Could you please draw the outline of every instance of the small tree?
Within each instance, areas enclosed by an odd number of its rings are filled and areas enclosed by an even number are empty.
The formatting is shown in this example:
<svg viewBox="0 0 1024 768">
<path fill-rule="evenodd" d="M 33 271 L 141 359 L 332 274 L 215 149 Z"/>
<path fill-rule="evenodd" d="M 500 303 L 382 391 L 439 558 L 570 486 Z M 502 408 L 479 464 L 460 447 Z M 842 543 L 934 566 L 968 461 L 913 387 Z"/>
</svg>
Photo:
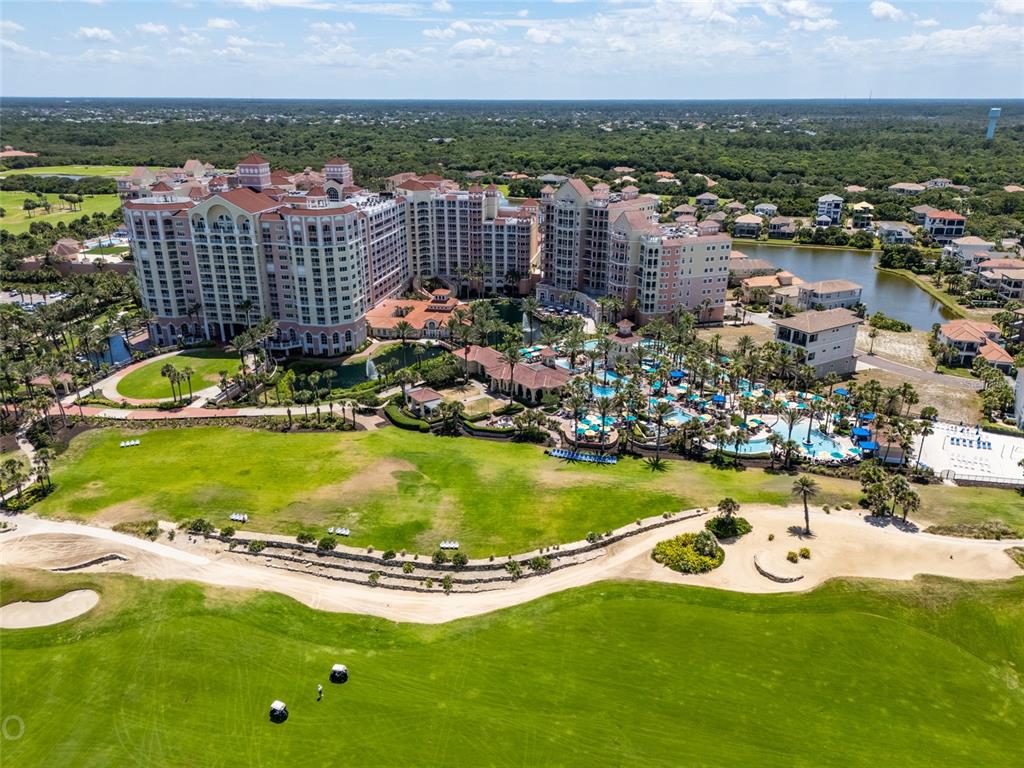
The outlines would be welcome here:
<svg viewBox="0 0 1024 768">
<path fill-rule="evenodd" d="M 726 518 L 730 518 L 738 512 L 740 508 L 740 504 L 730 497 L 724 497 L 718 504 L 718 510 L 721 515 Z"/>
</svg>

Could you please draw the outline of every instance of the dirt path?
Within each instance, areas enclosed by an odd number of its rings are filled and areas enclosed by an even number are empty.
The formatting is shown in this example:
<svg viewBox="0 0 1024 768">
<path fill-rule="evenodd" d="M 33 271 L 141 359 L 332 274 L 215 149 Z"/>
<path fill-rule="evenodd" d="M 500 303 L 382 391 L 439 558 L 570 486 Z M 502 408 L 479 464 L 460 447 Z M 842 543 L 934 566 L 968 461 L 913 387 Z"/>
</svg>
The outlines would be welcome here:
<svg viewBox="0 0 1024 768">
<path fill-rule="evenodd" d="M 149 542 L 101 528 L 25 517 L 19 519 L 19 530 L 0 541 L 0 566 L 55 568 L 81 564 L 112 553 L 127 558 L 109 560 L 83 570 L 130 573 L 145 578 L 191 580 L 223 587 L 268 590 L 285 594 L 315 609 L 371 615 L 397 621 L 439 623 L 509 607 L 565 590 L 608 579 L 635 579 L 704 586 L 755 593 L 808 590 L 835 576 L 869 577 L 905 580 L 924 573 L 968 579 L 1006 579 L 1022 573 L 1003 550 L 1017 543 L 949 538 L 873 525 L 854 512 L 815 513 L 812 518 L 813 536 L 806 538 L 801 534 L 802 513 L 799 508 L 748 507 L 741 512 L 754 524 L 754 533 L 726 546 L 725 564 L 708 575 L 679 575 L 653 562 L 650 556 L 654 543 L 682 532 L 700 530 L 703 518 L 686 520 L 618 542 L 584 564 L 478 592 L 429 593 L 409 592 L 331 581 L 312 575 L 266 567 L 263 560 L 230 553 L 208 542 L 189 544 L 187 535 L 180 534 L 173 544 Z M 754 555 L 781 564 L 787 552 L 807 546 L 812 557 L 788 568 L 804 577 L 793 583 L 779 583 L 763 577 L 754 566 Z"/>
</svg>

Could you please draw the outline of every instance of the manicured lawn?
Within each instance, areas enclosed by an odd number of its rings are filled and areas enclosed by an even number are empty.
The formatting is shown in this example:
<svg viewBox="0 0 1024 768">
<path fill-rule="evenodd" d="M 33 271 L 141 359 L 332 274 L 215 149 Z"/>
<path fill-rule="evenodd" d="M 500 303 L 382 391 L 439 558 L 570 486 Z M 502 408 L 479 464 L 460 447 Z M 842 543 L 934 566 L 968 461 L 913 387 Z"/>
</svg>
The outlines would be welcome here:
<svg viewBox="0 0 1024 768">
<path fill-rule="evenodd" d="M 2 171 L 1 176 L 25 174 L 29 175 L 56 175 L 109 177 L 113 178 L 126 175 L 131 172 L 132 166 L 86 165 L 65 165 L 63 166 L 44 166 L 20 169 L 10 169 Z"/>
<path fill-rule="evenodd" d="M 370 432 L 282 434 L 238 428 L 204 427 L 129 433 L 142 441 L 141 447 L 124 450 L 117 446 L 130 434 L 114 429 L 92 431 L 76 438 L 52 470 L 57 491 L 34 508 L 42 514 L 81 518 L 182 520 L 202 516 L 219 526 L 228 525 L 231 512 L 249 512 L 251 529 L 296 534 L 305 527 L 320 531 L 331 525 L 352 528 L 351 543 L 428 553 L 444 538 L 457 537 L 471 556 L 502 555 L 581 538 L 589 531 L 604 531 L 654 514 L 716 504 L 725 495 L 744 503 L 791 504 L 792 477 L 758 471 L 717 470 L 705 464 L 672 461 L 665 472 L 652 472 L 644 461 L 627 459 L 612 467 L 568 464 L 545 456 L 540 448 L 529 445 L 430 436 L 391 428 Z M 923 510 L 939 521 L 950 515 L 983 520 L 999 517 L 1024 526 L 1024 506 L 1019 495 L 1009 491 L 935 486 L 922 490 Z M 859 484 L 821 476 L 819 504 L 857 503 Z"/>
<path fill-rule="evenodd" d="M 128 246 L 98 246 L 87 251 L 88 254 L 97 255 L 118 255 L 126 253 L 130 250 Z"/>
<path fill-rule="evenodd" d="M 117 385 L 117 392 L 124 397 L 143 399 L 171 398 L 170 382 L 159 373 L 165 364 L 170 364 L 179 370 L 190 366 L 194 372 L 190 379 L 193 392 L 220 383 L 220 371 L 226 370 L 230 376 L 238 371 L 240 362 L 237 354 L 215 349 L 189 350 L 172 358 L 154 361 L 126 375 Z M 183 393 L 188 394 L 188 385 L 182 382 Z"/>
<path fill-rule="evenodd" d="M 1007 766 L 1015 763 L 1024 726 L 1024 580 L 980 585 L 924 578 L 909 585 L 838 581 L 807 594 L 759 596 L 644 583 L 602 583 L 489 615 L 438 626 L 396 624 L 372 618 L 320 613 L 275 594 L 244 595 L 190 584 L 144 581 L 116 575 L 61 575 L 21 571 L 3 576 L 3 600 L 48 599 L 73 587 L 99 590 L 102 601 L 91 614 L 57 627 L 3 632 L 3 673 L 0 685 L 5 714 L 21 718 L 21 738 L 3 742 L 3 766 L 330 765 L 448 765 L 843 766 Z M 278 697 L 287 703 L 291 717 L 282 725 L 268 722 L 269 703 Z M 326 676 L 335 662 L 346 663 L 352 676 L 346 685 L 331 685 Z M 316 702 L 316 683 L 324 684 L 324 699 Z"/>
<path fill-rule="evenodd" d="M 34 193 L 11 191 L 0 191 L 0 206 L 6 210 L 6 214 L 0 220 L 0 228 L 16 234 L 28 231 L 31 223 L 35 221 L 45 221 L 54 225 L 62 221 L 66 223 L 97 212 L 110 213 L 121 204 L 116 194 L 86 196 L 77 210 L 72 211 L 54 194 L 45 195 L 53 205 L 49 215 L 42 209 L 36 209 L 30 212 L 24 211 L 22 205 L 25 199 L 37 199 Z"/>
</svg>

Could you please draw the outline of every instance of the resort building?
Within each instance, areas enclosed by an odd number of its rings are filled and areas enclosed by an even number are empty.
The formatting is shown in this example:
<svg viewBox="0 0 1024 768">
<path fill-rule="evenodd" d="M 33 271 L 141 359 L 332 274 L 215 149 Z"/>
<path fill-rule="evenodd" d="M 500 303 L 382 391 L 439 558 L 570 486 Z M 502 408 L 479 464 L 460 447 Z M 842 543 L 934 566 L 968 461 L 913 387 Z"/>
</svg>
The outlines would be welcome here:
<svg viewBox="0 0 1024 768">
<path fill-rule="evenodd" d="M 539 270 L 539 228 L 540 208 L 536 201 L 528 200 L 517 206 L 510 205 L 494 184 L 484 189 L 476 184 L 462 191 L 453 182 L 433 176 L 419 177 L 409 174 L 401 174 L 389 180 L 394 192 L 407 202 L 407 236 L 410 252 L 410 272 L 414 279 L 441 277 L 456 284 L 466 281 L 479 291 L 528 293 L 532 285 L 530 276 Z"/>
<path fill-rule="evenodd" d="M 536 404 L 540 404 L 546 394 L 558 394 L 571 378 L 570 371 L 556 365 L 552 357 L 541 363 L 516 363 L 513 370 L 502 359 L 501 354 L 492 348 L 472 345 L 455 356 L 468 375 L 474 375 L 486 381 L 490 389 L 507 395 L 512 389 L 515 397 L 525 402 Z"/>
<path fill-rule="evenodd" d="M 354 349 L 366 339 L 365 313 L 370 307 L 401 292 L 410 280 L 404 202 L 365 194 L 345 195 L 340 164 L 326 184 L 302 192 L 273 185 L 268 162 L 254 154 L 240 162 L 227 189 L 197 199 L 164 192 L 126 201 L 123 208 L 143 304 L 153 315 L 149 330 L 155 344 L 171 344 L 186 336 L 228 341 L 262 317 L 278 321 L 278 331 L 270 346 L 280 351 L 301 350 L 310 354 L 340 354 Z"/>
<path fill-rule="evenodd" d="M 934 241 L 941 243 L 946 243 L 964 236 L 965 232 L 966 217 L 948 210 L 933 211 L 926 214 L 923 226 Z"/>
<path fill-rule="evenodd" d="M 797 301 L 796 305 L 799 310 L 818 309 L 828 310 L 842 307 L 852 309 L 861 304 L 862 286 L 846 279 L 832 279 L 798 285 Z"/>
<path fill-rule="evenodd" d="M 824 219 L 828 219 L 828 223 L 823 226 L 839 226 L 841 223 L 844 199 L 834 194 L 827 194 L 818 198 L 816 213 L 816 222 L 821 226 Z"/>
<path fill-rule="evenodd" d="M 822 311 L 805 311 L 791 317 L 774 320 L 776 341 L 792 349 L 803 363 L 813 367 L 816 376 L 820 378 L 832 372 L 842 375 L 853 373 L 856 367 L 855 346 L 858 325 L 864 321 L 848 309 L 840 308 Z"/>
<path fill-rule="evenodd" d="M 438 289 L 432 293 L 430 299 L 411 299 L 401 298 L 385 299 L 365 313 L 368 334 L 376 338 L 387 339 L 401 339 L 404 328 L 406 339 L 448 339 L 451 335 L 449 324 L 456 308 L 467 306 L 451 296 L 447 289 Z"/>
<path fill-rule="evenodd" d="M 1013 362 L 1012 358 L 1000 344 L 1000 330 L 993 323 L 960 319 L 942 324 L 935 335 L 939 344 L 953 351 L 951 362 L 958 366 L 970 367 L 976 357 L 981 357 L 1005 372 L 1010 372 Z"/>
</svg>

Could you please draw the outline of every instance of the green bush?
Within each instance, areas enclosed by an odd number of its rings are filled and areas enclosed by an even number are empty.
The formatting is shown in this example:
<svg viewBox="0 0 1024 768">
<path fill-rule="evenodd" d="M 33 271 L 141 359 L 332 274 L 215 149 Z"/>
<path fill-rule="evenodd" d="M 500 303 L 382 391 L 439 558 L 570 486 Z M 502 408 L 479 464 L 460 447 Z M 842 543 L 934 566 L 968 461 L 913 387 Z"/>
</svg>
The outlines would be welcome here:
<svg viewBox="0 0 1024 768">
<path fill-rule="evenodd" d="M 303 544 L 310 544 L 316 541 L 315 536 L 307 532 L 302 532 L 297 535 L 297 539 L 298 543 Z"/>
<path fill-rule="evenodd" d="M 469 559 L 467 555 L 461 552 L 457 552 L 452 556 L 451 561 L 455 568 L 460 570 L 468 564 Z"/>
<path fill-rule="evenodd" d="M 528 561 L 528 566 L 534 571 L 541 572 L 550 570 L 551 566 L 551 561 L 549 557 L 537 556 Z"/>
<path fill-rule="evenodd" d="M 493 411 L 495 416 L 515 415 L 525 410 L 524 406 L 518 403 L 513 402 Z"/>
<path fill-rule="evenodd" d="M 432 556 L 432 563 L 435 565 L 440 565 L 448 562 L 448 555 L 444 550 L 436 549 Z"/>
<path fill-rule="evenodd" d="M 394 559 L 396 557 L 396 553 L 393 549 L 389 549 L 382 553 L 381 558 L 382 560 L 386 561 Z"/>
<path fill-rule="evenodd" d="M 202 518 L 197 518 L 189 522 L 187 529 L 190 533 L 201 534 L 208 534 L 214 532 L 214 526 L 208 521 Z"/>
<path fill-rule="evenodd" d="M 655 561 L 672 569 L 684 573 L 704 573 L 720 566 L 724 559 L 724 552 L 711 532 L 705 530 L 698 533 L 685 533 L 659 543 L 655 546 L 652 557 Z"/>
<path fill-rule="evenodd" d="M 406 414 L 396 405 L 393 403 L 386 406 L 384 410 L 387 417 L 394 425 L 400 428 L 425 433 L 430 432 L 430 427 L 428 423 L 420 419 L 415 418 Z"/>
<path fill-rule="evenodd" d="M 224 537 L 230 538 L 234 536 L 237 530 L 232 526 L 226 526 L 221 529 L 220 533 Z"/>
<path fill-rule="evenodd" d="M 375 586 L 379 583 L 380 577 L 380 573 L 376 571 L 372 571 L 368 576 L 368 580 L 371 585 Z"/>
<path fill-rule="evenodd" d="M 746 518 L 735 516 L 728 517 L 721 515 L 708 519 L 705 523 L 705 529 L 711 532 L 719 539 L 723 539 L 737 537 L 744 535 L 752 531 L 752 526 Z"/>
<path fill-rule="evenodd" d="M 404 574 L 411 574 L 415 569 L 415 563 L 408 561 L 403 564 L 402 569 Z"/>
<path fill-rule="evenodd" d="M 265 549 L 266 543 L 261 540 L 257 540 L 253 539 L 255 540 L 250 540 L 247 546 L 248 551 L 252 553 L 257 553 L 261 552 Z"/>
<path fill-rule="evenodd" d="M 789 562 L 793 563 L 797 563 L 799 558 L 797 552 L 793 551 L 788 551 L 786 558 Z"/>
<path fill-rule="evenodd" d="M 332 551 L 336 548 L 337 544 L 336 538 L 328 535 L 321 538 L 317 544 L 317 549 L 321 551 Z"/>
<path fill-rule="evenodd" d="M 809 548 L 804 547 L 799 550 L 799 557 L 802 559 L 810 559 L 811 553 Z"/>
<path fill-rule="evenodd" d="M 522 573 L 521 565 L 517 561 L 511 560 L 505 564 L 505 569 L 511 576 L 514 581 L 519 579 Z"/>
<path fill-rule="evenodd" d="M 447 594 L 451 592 L 453 586 L 453 582 L 452 578 L 450 574 L 446 574 L 442 580 L 442 587 L 445 593 Z"/>
<path fill-rule="evenodd" d="M 586 538 L 587 543 L 596 543 L 601 539 L 600 534 L 599 534 L 592 531 L 587 533 Z"/>
</svg>

